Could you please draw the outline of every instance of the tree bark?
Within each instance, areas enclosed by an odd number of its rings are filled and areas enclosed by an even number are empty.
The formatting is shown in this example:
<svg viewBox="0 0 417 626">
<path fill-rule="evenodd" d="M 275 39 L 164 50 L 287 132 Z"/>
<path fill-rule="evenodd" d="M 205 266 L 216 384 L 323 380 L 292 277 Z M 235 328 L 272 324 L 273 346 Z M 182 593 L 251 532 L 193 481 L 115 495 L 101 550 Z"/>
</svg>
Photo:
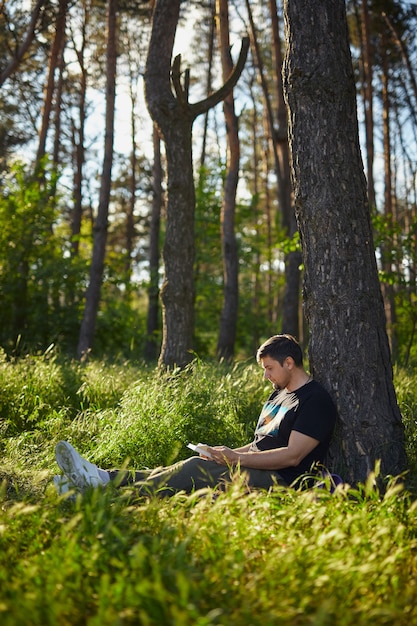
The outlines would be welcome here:
<svg viewBox="0 0 417 626">
<path fill-rule="evenodd" d="M 286 0 L 284 7 L 288 47 L 285 60 L 285 90 L 289 111 L 289 133 L 291 146 L 296 215 L 300 231 L 305 269 L 304 284 L 304 303 L 311 334 L 309 353 L 312 373 L 331 393 L 338 407 L 340 418 L 331 450 L 332 463 L 351 484 L 364 481 L 380 459 L 382 474 L 398 475 L 406 466 L 403 427 L 393 384 L 390 352 L 386 333 L 384 309 L 378 277 L 366 191 L 366 184 L 359 146 L 355 86 L 349 46 L 345 5 L 344 0 Z"/>
<path fill-rule="evenodd" d="M 65 80 L 64 75 L 66 63 L 65 65 L 64 51 L 66 43 L 66 38 L 65 35 L 61 43 L 63 44 L 59 53 L 59 60 L 57 69 L 58 75 L 56 82 L 55 93 L 55 102 L 53 110 L 54 112 L 54 138 L 52 154 L 52 161 L 55 169 L 57 170 L 60 164 L 62 135 L 62 100 Z"/>
<path fill-rule="evenodd" d="M 156 0 L 153 17 L 152 30 L 145 72 L 145 95 L 148 109 L 164 141 L 167 161 L 167 187 L 168 193 L 166 231 L 163 254 L 165 266 L 165 276 L 161 291 L 163 319 L 163 336 L 159 366 L 183 366 L 192 358 L 194 323 L 194 227 L 195 193 L 193 175 L 192 142 L 192 126 L 195 118 L 223 100 L 237 82 L 246 58 L 248 43 L 244 39 L 239 59 L 232 74 L 220 89 L 203 100 L 194 104 L 188 103 L 189 71 L 185 71 L 182 83 L 180 71 L 181 56 L 176 57 L 171 69 L 171 60 L 174 41 L 179 16 L 180 0 Z"/>
<path fill-rule="evenodd" d="M 108 227 L 108 218 L 111 184 L 111 177 L 113 157 L 116 72 L 117 58 L 117 22 L 118 0 L 108 0 L 107 35 L 106 102 L 105 135 L 104 155 L 101 179 L 98 212 L 94 227 L 94 236 L 93 253 L 83 318 L 80 331 L 77 354 L 80 359 L 86 357 L 91 349 L 93 341 L 103 276 Z"/>
<path fill-rule="evenodd" d="M 131 146 L 130 165 L 129 188 L 129 199 L 127 204 L 126 219 L 126 243 L 125 270 L 126 292 L 130 295 L 132 287 L 131 283 L 132 273 L 132 256 L 136 237 L 135 222 L 135 210 L 137 190 L 137 168 L 138 164 L 137 151 L 136 126 L 136 104 L 137 100 L 136 91 L 136 86 L 134 80 L 134 75 L 135 71 L 131 65 L 130 74 L 129 90 L 131 109 L 130 121 L 131 127 Z"/>
<path fill-rule="evenodd" d="M 211 92 L 212 88 L 213 54 L 214 54 L 214 43 L 216 28 L 215 24 L 216 4 L 216 0 L 210 0 L 209 8 L 211 16 L 211 20 L 210 29 L 208 37 L 208 63 L 206 79 L 206 87 L 205 92 L 208 96 Z M 207 136 L 209 119 L 209 112 L 207 111 L 204 116 L 203 134 L 200 161 L 200 168 L 205 168 L 206 156 Z"/>
</svg>

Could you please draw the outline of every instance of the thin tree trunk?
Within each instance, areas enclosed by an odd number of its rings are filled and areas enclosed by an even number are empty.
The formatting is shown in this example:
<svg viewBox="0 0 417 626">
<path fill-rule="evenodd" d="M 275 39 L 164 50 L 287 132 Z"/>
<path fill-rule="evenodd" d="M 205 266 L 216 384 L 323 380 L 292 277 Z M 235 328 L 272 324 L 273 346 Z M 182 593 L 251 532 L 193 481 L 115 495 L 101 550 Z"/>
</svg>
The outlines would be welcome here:
<svg viewBox="0 0 417 626">
<path fill-rule="evenodd" d="M 72 256 L 77 256 L 79 251 L 79 239 L 81 231 L 81 227 L 83 211 L 82 184 L 83 184 L 83 171 L 85 160 L 85 133 L 86 111 L 87 71 L 85 65 L 84 56 L 85 42 L 84 37 L 81 49 L 77 54 L 81 73 L 80 77 L 81 81 L 79 91 L 78 113 L 79 117 L 78 134 L 76 128 L 74 128 L 73 135 L 73 141 L 75 161 L 74 168 L 74 204 L 71 216 L 71 252 Z"/>
<path fill-rule="evenodd" d="M 255 352 L 260 342 L 260 331 L 257 313 L 260 309 L 261 279 L 261 241 L 260 218 L 260 205 L 259 200 L 260 176 L 259 157 L 261 150 L 258 141 L 258 132 L 259 116 L 257 108 L 257 102 L 253 87 L 255 80 L 255 76 L 253 72 L 249 84 L 249 91 L 251 98 L 251 111 L 248 129 L 250 135 L 252 159 L 251 165 L 252 179 L 251 197 L 252 195 L 251 209 L 256 235 L 255 258 L 253 262 L 253 284 L 251 306 L 251 317 L 254 321 L 251 325 L 251 343 Z M 268 246 L 268 263 L 270 260 L 270 249 Z M 268 287 L 270 271 L 268 271 Z M 268 320 L 270 311 L 268 307 Z"/>
<path fill-rule="evenodd" d="M 290 158 L 288 138 L 288 126 L 287 111 L 284 97 L 282 79 L 282 45 L 281 41 L 276 0 L 269 0 L 269 4 L 272 28 L 273 44 L 274 74 L 276 90 L 277 112 L 277 125 L 273 137 L 276 148 L 279 165 L 278 174 L 279 194 L 282 225 L 288 236 L 292 238 L 298 230 L 294 210 L 290 174 Z M 296 249 L 285 254 L 285 288 L 283 300 L 281 332 L 300 337 L 301 333 L 299 317 L 301 252 Z"/>
<path fill-rule="evenodd" d="M 58 71 L 58 78 L 56 88 L 56 94 L 54 112 L 54 136 L 53 155 L 52 155 L 54 167 L 58 168 L 60 161 L 60 148 L 62 139 L 61 134 L 61 118 L 62 96 L 64 85 L 64 73 L 65 67 L 64 50 L 66 42 L 66 38 L 64 37 L 62 42 L 62 46 L 59 54 Z"/>
<path fill-rule="evenodd" d="M 417 82 L 414 70 L 407 47 L 406 43 L 402 40 L 394 26 L 392 22 L 389 18 L 385 12 L 383 12 L 382 15 L 388 26 L 393 36 L 395 42 L 397 46 L 401 53 L 404 64 L 407 68 L 410 81 L 415 100 L 417 103 Z"/>
<path fill-rule="evenodd" d="M 264 204 L 264 210 L 266 222 L 266 232 L 267 282 L 266 286 L 267 300 L 267 321 L 273 334 L 276 325 L 278 308 L 275 301 L 274 294 L 274 289 L 277 282 L 273 264 L 273 250 L 275 246 L 273 239 L 274 207 L 273 202 L 274 193 L 271 189 L 269 182 L 269 174 L 271 170 L 271 142 L 267 139 L 262 151 L 263 188 Z M 268 130 L 269 126 L 267 116 L 264 110 L 263 120 L 264 136 L 268 137 Z M 257 199 L 259 196 L 259 185 L 255 192 Z M 254 162 L 254 172 L 258 166 Z"/>
<path fill-rule="evenodd" d="M 287 114 L 282 85 L 282 57 L 277 8 L 276 0 L 269 0 L 269 9 L 271 17 L 273 48 L 275 97 L 277 105 L 277 113 L 275 122 L 271 99 L 264 71 L 263 63 L 249 0 L 246 0 L 246 4 L 251 28 L 252 43 L 260 74 L 267 118 L 269 123 L 270 137 L 272 143 L 275 162 L 275 170 L 277 178 L 278 207 L 281 215 L 281 223 L 286 235 L 292 237 L 297 229 L 292 198 L 290 175 L 290 161 L 287 128 Z M 300 273 L 301 255 L 299 251 L 293 251 L 285 255 L 285 268 L 286 284 L 283 301 L 281 331 L 298 337 L 300 332 L 299 315 L 300 281 Z"/>
<path fill-rule="evenodd" d="M 376 207 L 376 200 L 373 169 L 374 167 L 374 148 L 373 93 L 373 61 L 371 45 L 371 36 L 370 19 L 368 7 L 368 0 L 362 0 L 361 31 L 361 39 L 363 63 L 364 99 L 365 123 L 366 151 L 367 179 L 368 198 L 371 207 Z"/>
<path fill-rule="evenodd" d="M 187 69 L 181 77 L 181 56 L 176 57 L 171 67 L 172 50 L 179 16 L 180 0 L 156 0 L 145 74 L 145 86 L 147 106 L 152 118 L 157 125 L 165 144 L 167 162 L 168 190 L 167 217 L 164 249 L 165 277 L 161 292 L 163 319 L 163 336 L 159 364 L 164 367 L 185 365 L 192 357 L 194 325 L 194 228 L 195 194 L 193 175 L 192 144 L 192 125 L 197 116 L 206 112 L 225 98 L 236 83 L 246 59 L 248 42 L 243 40 L 240 56 L 232 74 L 220 89 L 203 100 L 194 104 L 188 102 L 190 73 Z"/>
<path fill-rule="evenodd" d="M 53 102 L 53 98 L 55 89 L 55 73 L 60 64 L 61 53 L 63 49 L 65 40 L 65 34 L 68 0 L 59 0 L 56 20 L 55 35 L 49 59 L 48 75 L 45 89 L 45 93 L 42 114 L 41 127 L 39 133 L 38 147 L 36 158 L 36 168 L 38 168 L 41 160 L 44 156 L 46 151 L 46 142 Z"/>
<path fill-rule="evenodd" d="M 126 292 L 130 295 L 131 289 L 132 261 L 133 248 L 135 240 L 135 225 L 134 212 L 136 200 L 137 170 L 137 155 L 136 132 L 136 97 L 134 88 L 132 83 L 133 77 L 131 74 L 130 87 L 131 117 L 131 147 L 130 166 L 129 189 L 129 197 L 126 216 L 126 246 L 125 269 Z"/>
<path fill-rule="evenodd" d="M 238 303 L 238 256 L 235 229 L 236 194 L 239 177 L 240 149 L 238 130 L 238 120 L 235 111 L 233 90 L 223 100 L 223 107 L 226 124 L 227 150 L 227 158 L 225 183 L 221 214 L 221 232 L 224 282 L 223 303 L 217 347 L 217 359 L 233 359 L 237 325 Z M 229 21 L 227 0 L 217 0 L 218 24 L 218 37 L 222 64 L 223 80 L 226 81 L 233 69 L 233 63 L 230 52 Z"/>
<path fill-rule="evenodd" d="M 79 359 L 87 356 L 92 347 L 103 277 L 108 227 L 108 216 L 110 196 L 113 155 L 115 96 L 117 56 L 117 22 L 118 0 L 108 0 L 107 13 L 107 56 L 106 79 L 106 107 L 104 157 L 102 171 L 98 211 L 94 227 L 94 237 L 93 252 L 88 289 L 86 295 L 84 314 L 81 326 L 77 353 Z"/>
<path fill-rule="evenodd" d="M 385 37 L 382 36 L 381 46 L 382 58 L 382 86 L 383 126 L 384 166 L 384 212 L 386 221 L 392 233 L 393 230 L 393 203 L 392 182 L 391 159 L 391 134 L 390 125 L 391 109 L 389 93 L 389 65 L 386 50 L 387 50 Z M 386 280 L 383 284 L 383 291 L 388 333 L 392 353 L 395 359 L 397 355 L 398 346 L 396 326 L 396 311 L 393 285 L 390 280 Z M 389 278 L 392 272 L 391 249 L 391 244 L 388 242 L 381 244 L 383 270 Z"/>
<path fill-rule="evenodd" d="M 150 222 L 149 249 L 149 276 L 147 326 L 147 335 L 144 353 L 145 359 L 149 361 L 157 360 L 159 344 L 158 336 L 159 324 L 159 277 L 160 255 L 159 236 L 160 238 L 160 219 L 163 200 L 162 181 L 163 177 L 161 160 L 160 139 L 158 132 L 154 124 L 153 131 L 153 145 L 154 151 L 153 174 L 152 178 L 153 182 L 153 191 L 152 208 Z"/>
<path fill-rule="evenodd" d="M 207 74 L 206 95 L 208 96 L 212 90 L 212 69 L 213 63 L 214 41 L 216 28 L 215 27 L 215 17 L 216 11 L 215 0 L 210 0 L 211 4 L 210 3 L 211 20 L 209 38 L 208 63 Z M 203 135 L 200 163 L 200 167 L 204 169 L 206 158 L 206 148 L 209 114 L 208 110 L 204 116 Z"/>
</svg>

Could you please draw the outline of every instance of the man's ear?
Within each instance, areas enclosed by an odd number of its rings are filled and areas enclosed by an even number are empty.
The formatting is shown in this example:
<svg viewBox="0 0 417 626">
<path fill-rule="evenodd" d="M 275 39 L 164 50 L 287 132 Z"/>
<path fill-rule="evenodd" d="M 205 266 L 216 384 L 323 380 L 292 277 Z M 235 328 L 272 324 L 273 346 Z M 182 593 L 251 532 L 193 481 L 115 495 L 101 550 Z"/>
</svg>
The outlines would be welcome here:
<svg viewBox="0 0 417 626">
<path fill-rule="evenodd" d="M 294 360 L 291 356 L 287 356 L 285 359 L 284 364 L 287 368 L 287 369 L 291 371 L 294 368 L 295 364 Z"/>
</svg>

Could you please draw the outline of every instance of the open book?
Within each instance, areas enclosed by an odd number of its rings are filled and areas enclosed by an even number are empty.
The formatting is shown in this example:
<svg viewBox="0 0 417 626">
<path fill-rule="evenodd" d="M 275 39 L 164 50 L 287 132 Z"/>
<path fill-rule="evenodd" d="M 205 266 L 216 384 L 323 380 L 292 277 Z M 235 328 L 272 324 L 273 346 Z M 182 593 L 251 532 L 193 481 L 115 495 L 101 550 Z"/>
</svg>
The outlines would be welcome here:
<svg viewBox="0 0 417 626">
<path fill-rule="evenodd" d="M 212 458 L 212 457 L 211 453 L 207 450 L 207 444 L 198 443 L 197 445 L 195 444 L 190 443 L 186 445 L 188 446 L 187 447 L 196 452 L 208 458 Z"/>
</svg>

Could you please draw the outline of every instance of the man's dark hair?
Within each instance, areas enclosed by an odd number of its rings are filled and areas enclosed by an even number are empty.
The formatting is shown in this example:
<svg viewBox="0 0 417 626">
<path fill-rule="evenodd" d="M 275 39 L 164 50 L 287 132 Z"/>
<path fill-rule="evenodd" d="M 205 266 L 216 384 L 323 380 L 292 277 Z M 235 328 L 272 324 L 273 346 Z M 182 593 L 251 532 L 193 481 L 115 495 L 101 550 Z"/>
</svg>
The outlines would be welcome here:
<svg viewBox="0 0 417 626">
<path fill-rule="evenodd" d="M 262 358 L 268 356 L 277 361 L 282 365 L 288 356 L 293 358 L 296 367 L 302 366 L 303 362 L 303 357 L 301 348 L 297 340 L 292 335 L 284 334 L 276 335 L 271 337 L 260 346 L 256 356 L 258 364 Z"/>
</svg>

